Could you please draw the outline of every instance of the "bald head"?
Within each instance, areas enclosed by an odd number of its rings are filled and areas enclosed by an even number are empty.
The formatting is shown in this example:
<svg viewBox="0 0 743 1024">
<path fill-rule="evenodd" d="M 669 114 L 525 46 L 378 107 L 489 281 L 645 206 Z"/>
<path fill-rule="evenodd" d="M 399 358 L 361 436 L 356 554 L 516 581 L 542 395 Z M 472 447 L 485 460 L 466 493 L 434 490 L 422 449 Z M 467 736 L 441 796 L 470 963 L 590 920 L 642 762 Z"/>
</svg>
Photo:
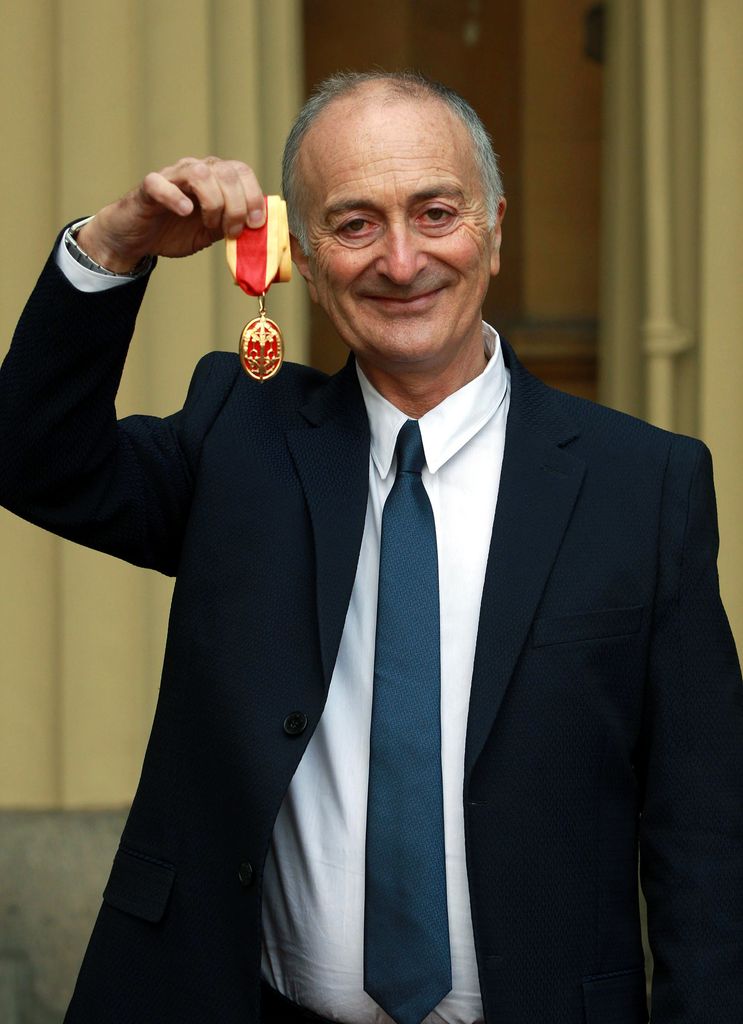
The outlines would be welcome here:
<svg viewBox="0 0 743 1024">
<path fill-rule="evenodd" d="M 454 115 L 464 127 L 472 147 L 472 155 L 480 176 L 490 227 L 495 224 L 503 191 L 502 181 L 490 138 L 474 109 L 455 91 L 416 72 L 380 72 L 338 73 L 325 80 L 317 87 L 296 118 L 286 142 L 283 158 L 282 191 L 287 203 L 290 229 L 306 253 L 308 244 L 306 223 L 307 191 L 303 176 L 300 155 L 303 142 L 315 123 L 322 116 L 333 116 L 332 108 L 342 100 L 367 99 L 372 95 L 380 105 L 388 101 L 439 102 Z"/>
</svg>

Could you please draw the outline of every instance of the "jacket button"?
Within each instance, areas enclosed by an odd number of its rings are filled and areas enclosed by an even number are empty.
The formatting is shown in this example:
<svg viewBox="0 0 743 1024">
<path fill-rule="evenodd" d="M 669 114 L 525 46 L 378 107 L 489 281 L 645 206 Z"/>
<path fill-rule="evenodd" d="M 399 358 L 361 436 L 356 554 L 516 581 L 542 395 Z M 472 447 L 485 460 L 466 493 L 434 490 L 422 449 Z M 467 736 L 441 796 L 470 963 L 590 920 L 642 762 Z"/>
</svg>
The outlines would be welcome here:
<svg viewBox="0 0 743 1024">
<path fill-rule="evenodd" d="M 300 735 L 306 729 L 308 722 L 308 718 L 302 711 L 294 711 L 287 716 L 283 723 L 283 728 L 286 734 L 292 736 Z"/>
<path fill-rule="evenodd" d="M 238 875 L 240 883 L 243 887 L 247 887 L 252 884 L 254 872 L 250 862 L 244 862 L 240 864 Z"/>
</svg>

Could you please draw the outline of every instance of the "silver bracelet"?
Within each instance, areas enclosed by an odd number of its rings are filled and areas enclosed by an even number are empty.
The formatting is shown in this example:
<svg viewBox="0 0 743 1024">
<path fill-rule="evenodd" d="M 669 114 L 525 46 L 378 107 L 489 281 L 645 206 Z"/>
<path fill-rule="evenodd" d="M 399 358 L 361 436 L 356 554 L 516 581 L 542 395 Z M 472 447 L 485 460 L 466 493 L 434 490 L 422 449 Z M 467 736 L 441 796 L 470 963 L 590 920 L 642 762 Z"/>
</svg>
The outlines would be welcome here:
<svg viewBox="0 0 743 1024">
<path fill-rule="evenodd" d="M 89 270 L 102 276 L 132 279 L 137 278 L 148 272 L 151 267 L 153 258 L 149 255 L 142 258 L 132 271 L 120 273 L 109 270 L 96 262 L 86 253 L 81 249 L 76 240 L 77 234 L 83 226 L 94 218 L 89 217 L 70 226 L 64 234 L 64 243 L 67 251 L 77 263 Z"/>
</svg>

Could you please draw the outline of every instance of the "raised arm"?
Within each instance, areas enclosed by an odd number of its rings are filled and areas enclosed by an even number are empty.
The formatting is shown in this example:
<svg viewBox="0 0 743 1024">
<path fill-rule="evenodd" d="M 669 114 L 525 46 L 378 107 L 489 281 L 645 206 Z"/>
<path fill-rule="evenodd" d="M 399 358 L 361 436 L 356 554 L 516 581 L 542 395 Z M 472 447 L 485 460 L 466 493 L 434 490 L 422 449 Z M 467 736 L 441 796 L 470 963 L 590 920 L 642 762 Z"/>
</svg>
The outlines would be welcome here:
<svg viewBox="0 0 743 1024">
<path fill-rule="evenodd" d="M 237 361 L 219 354 L 206 357 L 198 367 L 183 411 L 165 419 L 138 415 L 116 423 L 115 398 L 139 307 L 149 274 L 110 290 L 87 293 L 74 288 L 51 257 L 18 323 L 11 348 L 0 372 L 0 502 L 18 514 L 65 537 L 166 572 L 176 572 L 179 539 L 187 514 L 199 446 L 224 401 L 237 373 Z M 264 199 L 253 171 L 246 164 L 209 158 L 204 160 L 184 159 L 147 177 L 123 198 L 103 208 L 79 232 L 76 243 L 96 264 L 115 273 L 129 272 L 146 256 L 184 256 L 197 252 L 228 233 L 233 235 L 264 218 Z"/>
</svg>

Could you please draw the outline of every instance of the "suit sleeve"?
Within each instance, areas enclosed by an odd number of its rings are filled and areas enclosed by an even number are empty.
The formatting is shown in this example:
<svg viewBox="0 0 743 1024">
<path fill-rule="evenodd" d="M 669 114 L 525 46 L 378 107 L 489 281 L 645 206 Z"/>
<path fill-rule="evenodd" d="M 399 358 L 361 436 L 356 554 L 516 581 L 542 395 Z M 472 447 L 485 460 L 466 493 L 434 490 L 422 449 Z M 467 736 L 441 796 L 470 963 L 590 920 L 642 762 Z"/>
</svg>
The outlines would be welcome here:
<svg viewBox="0 0 743 1024">
<path fill-rule="evenodd" d="M 235 363 L 222 353 L 210 353 L 197 366 L 183 410 L 168 418 L 136 416 L 116 421 L 115 399 L 147 278 L 113 290 L 93 294 L 77 291 L 50 257 L 22 315 L 0 374 L 0 503 L 27 520 L 72 540 L 167 574 L 175 574 L 201 446 L 235 379 Z"/>
<path fill-rule="evenodd" d="M 736 650 L 719 594 L 716 563 L 718 540 L 711 460 L 706 447 L 682 437 L 673 441 L 667 470 L 659 538 L 660 566 L 646 704 L 643 759 L 645 793 L 640 825 L 641 879 L 648 906 L 648 930 L 654 965 L 651 1018 L 654 1024 L 696 1024 L 703 1021 L 738 1024 L 743 1020 L 743 690 Z"/>
</svg>

